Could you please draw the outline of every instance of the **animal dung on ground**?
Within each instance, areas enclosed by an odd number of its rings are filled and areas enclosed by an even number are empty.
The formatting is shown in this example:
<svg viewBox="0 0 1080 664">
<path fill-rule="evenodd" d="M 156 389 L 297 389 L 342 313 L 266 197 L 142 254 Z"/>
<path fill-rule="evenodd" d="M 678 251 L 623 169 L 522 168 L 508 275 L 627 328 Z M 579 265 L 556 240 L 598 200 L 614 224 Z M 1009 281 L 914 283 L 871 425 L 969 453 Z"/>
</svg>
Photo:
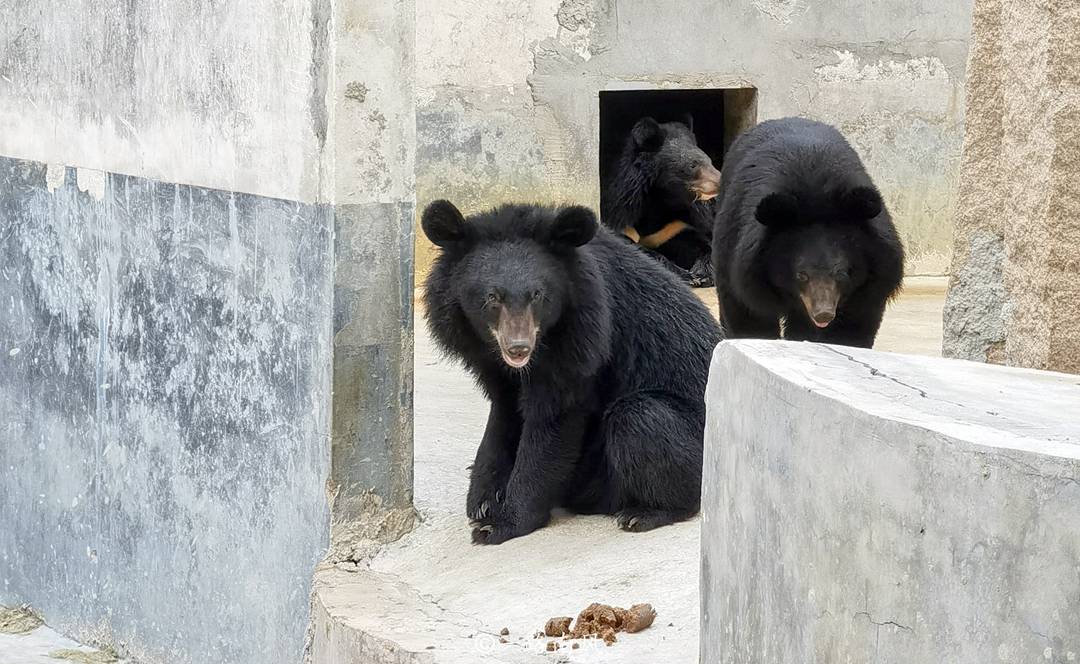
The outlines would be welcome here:
<svg viewBox="0 0 1080 664">
<path fill-rule="evenodd" d="M 636 604 L 627 609 L 593 602 L 581 612 L 571 628 L 571 617 L 554 617 L 548 620 L 545 626 L 544 635 L 548 637 L 564 636 L 569 639 L 584 639 L 591 638 L 602 639 L 608 646 L 616 642 L 616 633 L 620 632 L 633 633 L 642 631 L 652 625 L 657 613 L 649 603 Z"/>
<path fill-rule="evenodd" d="M 570 633 L 570 627 L 573 619 L 570 617 L 553 617 L 546 622 L 544 630 L 545 637 L 559 637 L 564 636 Z"/>
</svg>

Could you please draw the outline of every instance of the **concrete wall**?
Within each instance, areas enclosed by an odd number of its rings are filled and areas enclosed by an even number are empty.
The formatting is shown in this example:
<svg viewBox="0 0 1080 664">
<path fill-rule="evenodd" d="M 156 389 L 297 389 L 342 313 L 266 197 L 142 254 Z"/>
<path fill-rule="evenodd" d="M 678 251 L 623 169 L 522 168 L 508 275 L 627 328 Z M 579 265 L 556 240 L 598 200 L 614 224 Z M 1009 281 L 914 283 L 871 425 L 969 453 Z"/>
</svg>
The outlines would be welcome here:
<svg viewBox="0 0 1080 664">
<path fill-rule="evenodd" d="M 313 202 L 328 193 L 331 182 L 321 168 L 329 118 L 325 96 L 330 67 L 327 28 L 330 0 L 227 2 L 208 3 L 197 0 L 136 0 L 132 2 L 84 0 L 56 3 L 15 0 L 0 6 L 0 155 L 143 176 L 157 180 Z"/>
<path fill-rule="evenodd" d="M 19 0 L 0 4 L 0 468 L 0 604 L 29 603 L 63 632 L 106 644 L 150 662 L 297 662 L 303 654 L 313 570 L 330 545 L 331 519 L 351 537 L 347 558 L 369 538 L 391 539 L 411 525 L 412 218 L 413 192 L 412 3 L 390 0 L 339 3 L 328 0 L 217 2 L 146 0 L 66 3 L 62 6 Z"/>
<path fill-rule="evenodd" d="M 509 0 L 421 0 L 417 3 L 418 195 L 421 202 L 445 196 L 472 210 L 506 199 L 568 200 L 598 205 L 598 91 L 607 89 L 757 87 L 759 119 L 799 114 L 835 123 L 849 136 L 885 193 L 908 246 L 913 272 L 943 273 L 948 266 L 964 103 L 964 75 L 971 1 L 897 0 L 876 3 L 700 0 L 674 0 L 662 3 L 609 0 L 544 0 L 527 4 Z M 422 238 L 418 243 L 421 271 L 430 259 L 430 248 Z"/>
<path fill-rule="evenodd" d="M 394 540 L 412 528 L 414 515 L 412 504 L 413 246 L 415 140 L 416 130 L 413 74 L 415 67 L 413 46 L 415 9 L 412 0 L 380 0 L 376 2 L 339 2 L 334 4 L 335 73 L 332 84 L 334 111 L 335 273 L 334 277 L 333 474 L 329 489 L 334 497 L 333 560 L 362 561 L 378 543 Z"/>
<path fill-rule="evenodd" d="M 323 489 L 328 468 L 329 331 L 331 304 L 331 213 L 326 207 L 93 171 L 47 167 L 41 163 L 2 158 L 0 162 L 0 455 L 0 580 L 0 604 L 29 603 L 62 632 L 115 645 L 125 644 L 149 662 L 296 662 L 302 650 L 312 570 L 327 546 L 327 508 Z"/>
<path fill-rule="evenodd" d="M 1073 662 L 1080 654 L 1080 529 L 1080 419 L 1080 389 L 1074 376 L 803 343 L 747 341 L 721 343 L 714 356 L 707 396 L 706 453 L 703 478 L 701 662 L 895 662 Z"/>
<path fill-rule="evenodd" d="M 946 303 L 944 352 L 947 356 L 1080 373 L 1080 254 L 1080 190 L 1075 186 L 1080 173 L 1080 139 L 1076 130 L 1080 117 L 1080 43 L 1080 5 L 1069 0 L 1036 3 L 1008 0 L 977 0 L 969 67 L 967 124 L 962 163 L 952 279 Z"/>
</svg>

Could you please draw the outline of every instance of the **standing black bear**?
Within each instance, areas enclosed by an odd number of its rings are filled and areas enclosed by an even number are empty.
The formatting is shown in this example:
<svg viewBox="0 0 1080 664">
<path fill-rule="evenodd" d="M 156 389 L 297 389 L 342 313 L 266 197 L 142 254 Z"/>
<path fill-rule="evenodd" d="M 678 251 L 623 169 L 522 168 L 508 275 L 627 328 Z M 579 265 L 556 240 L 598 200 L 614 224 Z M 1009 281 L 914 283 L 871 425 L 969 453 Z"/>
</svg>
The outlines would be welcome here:
<svg viewBox="0 0 1080 664">
<path fill-rule="evenodd" d="M 837 130 L 819 122 L 790 118 L 765 122 L 746 132 L 732 146 L 727 155 L 713 241 L 714 268 L 723 329 L 728 337 L 779 338 L 782 318 L 785 338 L 866 347 L 872 347 L 887 303 L 899 290 L 903 276 L 903 247 L 880 195 L 854 150 Z"/>
<path fill-rule="evenodd" d="M 551 508 L 562 506 L 581 513 L 618 513 L 618 524 L 625 530 L 644 531 L 691 517 L 699 509 L 704 419 L 703 398 L 711 354 L 721 335 L 718 325 L 700 301 L 671 274 L 616 236 L 598 228 L 594 212 L 582 207 L 555 208 L 512 204 L 465 219 L 450 202 L 436 201 L 422 215 L 422 230 L 441 249 L 425 286 L 426 317 L 435 341 L 474 374 L 491 403 L 487 426 L 472 467 L 466 514 L 474 521 L 473 542 L 493 545 L 531 532 L 547 524 Z"/>
<path fill-rule="evenodd" d="M 718 194 L 721 176 L 703 150 L 699 149 L 689 115 L 684 122 L 657 123 L 652 117 L 641 118 L 635 125 L 627 138 L 617 165 L 605 182 L 601 219 L 606 226 L 625 235 L 645 249 L 659 255 L 665 265 L 692 286 L 712 286 L 711 266 L 709 260 L 712 229 L 712 207 L 709 202 Z"/>
</svg>

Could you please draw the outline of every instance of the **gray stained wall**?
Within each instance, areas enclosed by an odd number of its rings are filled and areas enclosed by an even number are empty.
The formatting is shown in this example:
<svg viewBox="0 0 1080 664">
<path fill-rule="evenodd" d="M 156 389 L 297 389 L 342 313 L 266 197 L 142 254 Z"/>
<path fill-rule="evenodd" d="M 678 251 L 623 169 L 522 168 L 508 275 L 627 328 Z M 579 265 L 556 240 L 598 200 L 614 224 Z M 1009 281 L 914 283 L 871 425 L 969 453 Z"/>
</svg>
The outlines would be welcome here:
<svg viewBox="0 0 1080 664">
<path fill-rule="evenodd" d="M 373 0 L 368 2 L 144 0 L 54 4 L 19 0 L 0 4 L 0 482 L 0 604 L 30 603 L 54 628 L 156 662 L 298 662 L 303 653 L 314 567 L 330 546 L 332 514 L 353 539 L 396 537 L 411 524 L 413 120 L 412 77 L 413 8 L 410 0 Z M 367 548 L 350 541 L 345 556 Z"/>
<path fill-rule="evenodd" d="M 330 382 L 331 212 L 328 207 L 92 171 L 55 170 L 40 163 L 2 158 L 0 164 L 0 501 L 0 604 L 29 603 L 59 629 L 108 643 L 125 643 L 152 662 L 297 662 L 302 651 L 312 571 L 325 550 L 328 524 L 324 485 L 329 465 L 327 431 Z"/>
<path fill-rule="evenodd" d="M 799 114 L 836 124 L 852 141 L 885 194 L 907 244 L 913 272 L 943 273 L 948 267 L 959 155 L 963 131 L 964 81 L 971 1 L 895 0 L 867 3 L 832 0 L 669 0 L 662 2 L 603 0 L 418 0 L 417 81 L 417 196 L 421 205 L 437 197 L 451 198 L 471 210 L 509 199 L 572 201 L 598 204 L 598 91 L 614 89 L 752 87 L 758 88 L 758 120 Z M 430 261 L 431 250 L 425 240 L 417 244 L 422 271 Z"/>
</svg>

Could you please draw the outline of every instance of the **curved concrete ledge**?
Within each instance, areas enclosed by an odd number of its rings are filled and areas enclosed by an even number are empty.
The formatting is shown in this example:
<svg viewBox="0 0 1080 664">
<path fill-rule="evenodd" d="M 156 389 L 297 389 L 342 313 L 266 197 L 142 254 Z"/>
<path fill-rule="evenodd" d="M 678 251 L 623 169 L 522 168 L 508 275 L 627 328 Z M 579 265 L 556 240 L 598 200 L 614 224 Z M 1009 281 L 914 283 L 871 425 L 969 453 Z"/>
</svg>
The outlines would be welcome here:
<svg viewBox="0 0 1080 664">
<path fill-rule="evenodd" d="M 1080 662 L 1080 376 L 1076 376 L 802 343 L 730 340 L 715 352 L 709 385 L 702 529 L 702 662 Z"/>
</svg>

